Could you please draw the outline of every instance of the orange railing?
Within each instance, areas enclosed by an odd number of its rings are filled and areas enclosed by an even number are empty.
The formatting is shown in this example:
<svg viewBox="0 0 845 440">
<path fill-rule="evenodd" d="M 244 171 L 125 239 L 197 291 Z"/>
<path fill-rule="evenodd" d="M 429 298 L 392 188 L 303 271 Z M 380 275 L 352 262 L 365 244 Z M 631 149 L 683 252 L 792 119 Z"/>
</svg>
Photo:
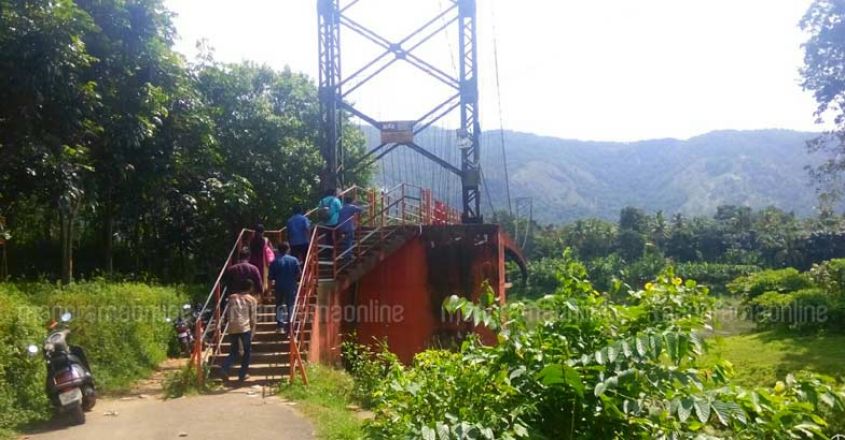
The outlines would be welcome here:
<svg viewBox="0 0 845 440">
<path fill-rule="evenodd" d="M 401 184 L 389 189 L 369 189 L 353 186 L 340 193 L 340 197 L 351 195 L 356 199 L 362 209 L 360 214 L 332 227 L 317 225 L 313 228 L 290 320 L 290 380 L 294 381 L 297 369 L 306 384 L 307 378 L 302 352 L 306 342 L 305 328 L 313 312 L 311 302 L 317 291 L 321 278 L 334 278 L 368 252 L 359 245 L 369 241 L 384 242 L 396 232 L 396 228 L 384 228 L 389 226 L 454 224 L 460 222 L 460 213 L 441 201 L 434 199 L 430 190 L 407 184 Z M 200 379 L 204 379 L 204 366 L 206 361 L 219 353 L 226 330 L 224 323 L 224 311 L 220 307 L 226 292 L 221 284 L 226 270 L 232 262 L 245 238 L 251 237 L 254 231 L 247 229 L 242 229 L 215 281 L 199 316 L 196 332 L 197 336 L 192 359 Z M 348 248 L 340 248 L 349 242 L 340 240 L 346 222 L 356 222 L 354 244 Z M 286 238 L 286 228 L 272 231 L 266 231 L 265 235 L 272 241 L 278 243 Z M 213 316 L 208 324 L 201 320 L 213 306 Z M 318 208 L 314 208 L 306 213 L 310 217 Z M 210 348 L 210 353 L 204 357 L 204 352 Z"/>
</svg>

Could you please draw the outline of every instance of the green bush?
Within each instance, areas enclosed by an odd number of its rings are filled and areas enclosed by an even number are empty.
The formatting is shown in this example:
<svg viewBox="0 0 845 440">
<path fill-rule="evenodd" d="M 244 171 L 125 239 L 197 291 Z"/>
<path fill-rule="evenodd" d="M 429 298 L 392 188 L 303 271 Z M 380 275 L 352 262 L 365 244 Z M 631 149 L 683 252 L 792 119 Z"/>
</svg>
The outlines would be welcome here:
<svg viewBox="0 0 845 440">
<path fill-rule="evenodd" d="M 813 287 L 810 277 L 794 268 L 786 268 L 777 270 L 766 270 L 739 277 L 728 284 L 728 291 L 733 294 L 743 296 L 746 301 L 750 301 L 766 292 L 779 292 L 781 293 L 792 292 L 803 289 Z"/>
<path fill-rule="evenodd" d="M 529 275 L 526 285 L 516 284 L 508 292 L 510 297 L 531 299 L 541 297 L 546 294 L 557 289 L 559 285 L 559 281 L 557 275 L 561 268 L 562 261 L 557 258 L 544 258 L 544 259 L 529 261 L 527 267 Z"/>
<path fill-rule="evenodd" d="M 675 266 L 675 270 L 677 275 L 685 279 L 693 279 L 700 283 L 708 286 L 712 294 L 719 295 L 723 295 L 728 293 L 727 287 L 729 283 L 739 277 L 754 273 L 760 270 L 759 266 L 740 264 L 727 264 L 700 262 L 690 262 L 686 263 L 680 263 Z"/>
<path fill-rule="evenodd" d="M 49 404 L 44 393 L 44 388 L 46 371 L 40 357 L 30 357 L 25 349 L 31 341 L 39 342 L 45 330 L 42 322 L 35 318 L 34 308 L 28 304 L 19 291 L 8 286 L 0 285 L 0 438 L 19 425 L 42 419 L 48 414 Z"/>
<path fill-rule="evenodd" d="M 752 319 L 762 328 L 786 328 L 796 330 L 818 330 L 822 329 L 841 330 L 841 326 L 845 313 L 845 308 L 839 298 L 820 288 L 808 288 L 789 293 L 767 292 L 751 300 L 749 312 L 753 313 Z"/>
<path fill-rule="evenodd" d="M 207 365 L 204 370 L 204 379 L 199 379 L 195 368 L 192 363 L 189 363 L 182 368 L 176 371 L 168 373 L 165 378 L 162 385 L 166 399 L 178 398 L 187 395 L 192 395 L 206 393 L 217 388 L 218 382 L 214 382 L 209 379 L 209 373 Z"/>
<path fill-rule="evenodd" d="M 355 380 L 351 392 L 351 397 L 365 408 L 372 408 L 376 402 L 376 391 L 384 378 L 394 374 L 397 370 L 401 369 L 401 365 L 396 355 L 388 351 L 386 344 L 382 344 L 377 351 L 370 347 L 353 342 L 354 336 L 348 338 L 341 346 L 342 358 L 345 368 Z"/>
<path fill-rule="evenodd" d="M 845 296 L 845 259 L 833 259 L 816 265 L 810 270 L 810 274 L 815 284 L 833 294 Z"/>
<path fill-rule="evenodd" d="M 67 311 L 72 313 L 70 343 L 84 347 L 100 392 L 124 390 L 136 380 L 146 376 L 166 357 L 168 345 L 173 337 L 172 329 L 164 318 L 176 315 L 186 296 L 183 288 L 153 286 L 135 283 L 111 283 L 100 280 L 90 282 L 72 284 L 64 288 L 48 283 L 0 283 L 0 395 L 0 429 L 8 429 L 48 415 L 48 407 L 44 394 L 45 368 L 40 357 L 30 358 L 25 355 L 25 347 L 31 343 L 40 346 L 47 332 L 46 323 Z"/>
<path fill-rule="evenodd" d="M 498 305 L 483 296 L 479 305 L 454 295 L 443 306 L 467 320 L 482 323 L 498 335 L 498 345 L 484 345 L 476 338 L 468 338 L 457 353 L 433 349 L 417 355 L 412 366 L 385 374 L 374 394 L 375 418 L 366 425 L 368 439 L 412 438 L 431 439 L 461 438 L 496 439 L 550 438 L 559 439 L 608 438 L 694 438 L 779 439 L 823 437 L 837 431 L 828 422 L 840 419 L 845 408 L 845 393 L 824 377 L 787 375 L 784 381 L 762 389 L 745 389 L 731 384 L 731 364 L 703 365 L 698 360 L 706 345 L 701 335 L 709 321 L 715 302 L 706 289 L 689 280 L 685 282 L 668 271 L 642 289 L 632 293 L 624 305 L 611 302 L 581 277 L 587 270 L 569 261 L 558 291 L 535 303 L 549 312 L 537 325 L 528 325 L 523 304 Z"/>
</svg>

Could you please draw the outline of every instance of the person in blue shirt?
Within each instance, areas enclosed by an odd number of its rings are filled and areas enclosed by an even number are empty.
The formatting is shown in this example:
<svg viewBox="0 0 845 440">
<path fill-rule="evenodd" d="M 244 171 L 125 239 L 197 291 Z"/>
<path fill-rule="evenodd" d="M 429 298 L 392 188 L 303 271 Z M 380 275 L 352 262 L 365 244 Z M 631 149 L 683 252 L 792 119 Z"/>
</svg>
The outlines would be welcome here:
<svg viewBox="0 0 845 440">
<path fill-rule="evenodd" d="M 338 193 L 336 189 L 330 189 L 324 193 L 323 197 L 320 201 L 318 207 L 318 219 L 321 225 L 333 229 L 338 225 L 340 211 L 342 207 L 340 200 L 337 195 Z M 324 236 L 324 244 L 330 247 L 322 249 L 320 259 L 330 258 L 332 254 L 332 248 L 335 248 L 335 236 L 339 234 L 339 231 L 326 231 L 320 235 Z"/>
<path fill-rule="evenodd" d="M 321 219 L 321 222 L 324 226 L 333 227 L 337 226 L 339 222 L 339 216 L 342 205 L 340 199 L 338 198 L 336 189 L 330 189 L 324 193 L 324 195 L 319 204 L 319 209 L 327 211 L 325 218 Z"/>
<path fill-rule="evenodd" d="M 303 264 L 306 258 L 310 240 L 310 233 L 311 223 L 305 215 L 304 209 L 299 204 L 293 208 L 293 215 L 287 220 L 287 238 L 290 245 L 290 253 L 300 261 Z"/>
<path fill-rule="evenodd" d="M 281 333 L 285 333 L 289 331 L 294 306 L 296 297 L 298 284 L 297 282 L 301 274 L 301 267 L 298 259 L 290 255 L 289 256 L 290 246 L 288 242 L 282 242 L 278 247 L 278 251 L 274 260 L 271 264 L 269 270 L 269 278 L 274 288 L 277 314 L 277 331 Z"/>
<path fill-rule="evenodd" d="M 357 220 L 356 216 L 363 210 L 360 207 L 356 205 L 353 198 L 347 195 L 344 199 L 344 203 L 339 214 L 339 225 L 338 227 L 342 242 L 342 251 L 346 251 L 350 249 L 354 242 L 355 231 L 357 227 Z M 346 255 L 347 259 L 350 255 Z"/>
</svg>

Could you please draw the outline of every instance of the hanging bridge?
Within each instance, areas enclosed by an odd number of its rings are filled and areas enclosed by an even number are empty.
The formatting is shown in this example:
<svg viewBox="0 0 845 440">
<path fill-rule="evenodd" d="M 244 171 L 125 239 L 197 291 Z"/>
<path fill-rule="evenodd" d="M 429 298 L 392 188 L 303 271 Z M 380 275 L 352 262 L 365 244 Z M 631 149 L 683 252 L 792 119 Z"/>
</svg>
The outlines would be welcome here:
<svg viewBox="0 0 845 440">
<path fill-rule="evenodd" d="M 490 214 L 496 214 L 481 164 L 481 132 L 479 114 L 477 22 L 476 0 L 447 0 L 432 17 L 400 39 L 390 39 L 361 23 L 352 13 L 360 0 L 318 0 L 319 34 L 319 93 L 322 125 L 320 151 L 326 164 L 319 178 L 323 189 L 344 188 L 340 195 L 355 198 L 363 212 L 348 221 L 356 222 L 353 244 L 349 247 L 340 240 L 342 225 L 313 227 L 291 318 L 291 331 L 285 335 L 275 332 L 276 305 L 268 302 L 260 306 L 258 327 L 253 337 L 251 377 L 268 380 L 300 378 L 307 383 L 305 362 L 338 362 L 340 342 L 351 337 L 365 343 L 381 340 L 404 361 L 432 345 L 442 345 L 469 332 L 484 331 L 442 315 L 440 304 L 453 293 L 476 299 L 488 286 L 504 302 L 506 288 L 505 257 L 513 257 L 525 271 L 520 249 L 497 224 L 484 224 L 482 197 L 487 199 Z M 382 120 L 353 104 L 352 94 L 399 62 L 412 67 L 446 90 L 445 96 L 413 120 Z M 198 322 L 192 360 L 202 378 L 207 368 L 219 365 L 231 348 L 226 339 L 225 297 L 228 293 L 222 282 L 227 267 L 236 262 L 237 252 L 253 238 L 253 230 L 241 230 L 205 302 L 201 316 L 210 315 L 208 322 Z M 341 31 L 372 45 L 378 55 L 347 73 L 341 69 Z M 451 73 L 417 53 L 423 45 L 451 29 L 456 34 Z M 373 148 L 352 157 L 346 136 L 353 124 L 367 124 L 363 130 Z M 383 184 L 378 188 L 363 188 L 347 184 L 350 177 L 363 170 L 374 170 Z M 264 233 L 272 243 L 286 242 L 286 229 Z M 443 127 L 442 121 L 458 118 L 454 131 Z M 505 197 L 510 207 L 510 189 L 505 178 Z M 502 169 L 507 170 L 502 136 Z"/>
</svg>

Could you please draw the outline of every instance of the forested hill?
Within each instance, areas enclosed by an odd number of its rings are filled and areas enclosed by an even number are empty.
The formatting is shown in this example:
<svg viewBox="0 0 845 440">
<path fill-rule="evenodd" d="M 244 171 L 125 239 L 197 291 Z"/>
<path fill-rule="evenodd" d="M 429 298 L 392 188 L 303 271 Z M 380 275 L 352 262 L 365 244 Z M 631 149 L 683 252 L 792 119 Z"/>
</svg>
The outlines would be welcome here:
<svg viewBox="0 0 845 440">
<path fill-rule="evenodd" d="M 586 217 L 618 218 L 620 209 L 629 205 L 651 211 L 662 210 L 667 213 L 712 214 L 719 204 L 733 204 L 760 207 L 771 205 L 802 215 L 811 215 L 816 202 L 815 193 L 805 167 L 812 161 L 804 142 L 813 137 L 812 133 L 777 130 L 754 131 L 716 131 L 687 140 L 663 139 L 627 143 L 575 141 L 515 132 L 505 132 L 513 197 L 528 196 L 533 197 L 535 218 L 542 223 L 556 223 Z M 497 209 L 504 206 L 501 165 L 500 132 L 484 133 L 484 162 L 492 196 Z"/>
</svg>

